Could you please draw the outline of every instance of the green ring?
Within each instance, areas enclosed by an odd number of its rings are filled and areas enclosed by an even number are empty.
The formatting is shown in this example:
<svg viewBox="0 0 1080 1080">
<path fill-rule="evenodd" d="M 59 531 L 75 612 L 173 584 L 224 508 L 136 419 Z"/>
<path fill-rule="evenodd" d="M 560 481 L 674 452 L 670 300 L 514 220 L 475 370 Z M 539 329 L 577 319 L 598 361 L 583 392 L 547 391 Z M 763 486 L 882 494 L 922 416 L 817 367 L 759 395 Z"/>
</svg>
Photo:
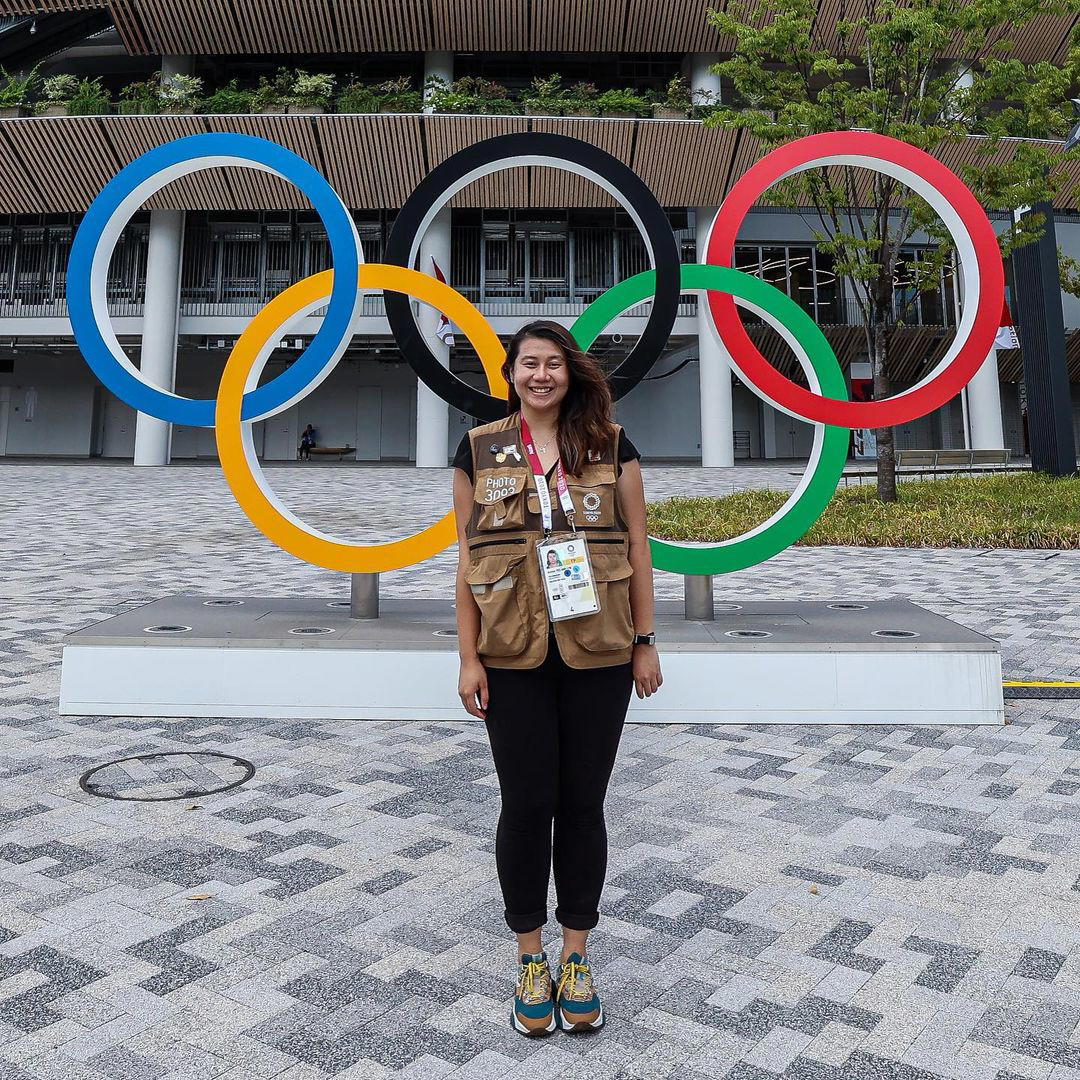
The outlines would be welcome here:
<svg viewBox="0 0 1080 1080">
<path fill-rule="evenodd" d="M 769 559 L 800 539 L 818 520 L 835 491 L 847 459 L 850 433 L 847 428 L 814 424 L 825 429 L 815 445 L 802 483 L 776 514 L 755 529 L 720 543 L 688 545 L 649 537 L 655 568 L 685 575 L 718 575 L 744 569 Z M 712 291 L 726 293 L 756 309 L 778 329 L 785 328 L 804 353 L 799 358 L 812 382 L 815 375 L 822 395 L 837 400 L 848 400 L 846 381 L 838 361 L 822 331 L 795 301 L 760 279 L 729 268 L 697 263 L 681 266 L 681 284 L 684 291 Z M 578 344 L 586 351 L 614 318 L 653 295 L 655 271 L 647 271 L 618 283 L 591 303 L 570 328 Z M 753 392 L 764 396 L 751 384 Z"/>
</svg>

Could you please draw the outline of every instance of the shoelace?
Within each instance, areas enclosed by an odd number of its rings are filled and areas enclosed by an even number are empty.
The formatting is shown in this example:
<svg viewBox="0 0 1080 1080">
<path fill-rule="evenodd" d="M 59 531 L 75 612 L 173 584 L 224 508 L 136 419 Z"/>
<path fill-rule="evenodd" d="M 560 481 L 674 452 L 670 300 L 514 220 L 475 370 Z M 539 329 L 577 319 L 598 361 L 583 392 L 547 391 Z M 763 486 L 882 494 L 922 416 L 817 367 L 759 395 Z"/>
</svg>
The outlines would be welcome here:
<svg viewBox="0 0 1080 1080">
<path fill-rule="evenodd" d="M 573 1000 L 591 1000 L 593 993 L 592 979 L 588 964 L 570 961 L 563 965 L 557 989 L 557 997 L 566 996 Z M 583 985 L 577 986 L 579 978 Z"/>
<path fill-rule="evenodd" d="M 524 969 L 519 977 L 519 996 L 528 1003 L 533 1003 L 544 998 L 543 991 L 544 979 L 547 972 L 547 962 L 529 961 L 526 965 L 522 965 Z M 536 985 L 536 980 L 540 980 L 540 986 Z M 548 992 L 550 995 L 550 983 Z"/>
</svg>

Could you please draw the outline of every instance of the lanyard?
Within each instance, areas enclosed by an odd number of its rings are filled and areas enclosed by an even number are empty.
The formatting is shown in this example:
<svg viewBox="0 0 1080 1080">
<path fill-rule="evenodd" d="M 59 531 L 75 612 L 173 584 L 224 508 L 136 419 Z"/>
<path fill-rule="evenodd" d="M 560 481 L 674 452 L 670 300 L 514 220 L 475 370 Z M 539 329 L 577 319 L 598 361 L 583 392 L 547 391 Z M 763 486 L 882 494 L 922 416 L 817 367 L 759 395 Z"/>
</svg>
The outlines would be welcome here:
<svg viewBox="0 0 1080 1080">
<path fill-rule="evenodd" d="M 545 535 L 551 532 L 553 521 L 552 508 L 547 480 L 527 423 L 522 414 L 520 423 L 522 438 L 533 475 L 534 484 L 537 492 Z M 569 491 L 561 461 L 559 458 L 556 462 L 556 482 L 560 503 L 570 527 L 576 531 L 574 520 L 575 513 L 573 501 Z"/>
</svg>

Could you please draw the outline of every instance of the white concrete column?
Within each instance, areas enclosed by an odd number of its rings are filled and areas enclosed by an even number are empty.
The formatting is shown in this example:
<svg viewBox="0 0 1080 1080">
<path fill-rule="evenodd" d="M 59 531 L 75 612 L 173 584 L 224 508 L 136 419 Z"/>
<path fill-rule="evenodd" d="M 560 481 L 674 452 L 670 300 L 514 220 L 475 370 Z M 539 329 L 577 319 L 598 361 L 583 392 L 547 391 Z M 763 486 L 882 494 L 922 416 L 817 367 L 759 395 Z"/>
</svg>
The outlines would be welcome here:
<svg viewBox="0 0 1080 1080">
<path fill-rule="evenodd" d="M 996 348 L 991 348 L 989 355 L 967 386 L 967 407 L 971 449 L 1001 449 L 1005 446 Z"/>
<path fill-rule="evenodd" d="M 174 388 L 184 211 L 155 209 L 150 216 L 140 371 L 148 381 L 171 392 Z M 138 466 L 168 465 L 171 455 L 172 424 L 140 412 L 136 419 L 134 464 Z M 191 58 L 186 56 L 163 56 L 161 70 L 163 79 L 190 72 Z"/>
<path fill-rule="evenodd" d="M 698 300 L 697 311 L 701 444 L 702 465 L 706 467 L 731 467 L 734 463 L 733 440 L 733 415 L 731 370 L 726 354 L 718 341 L 706 298 L 702 295 Z M 699 207 L 695 209 L 697 250 L 700 259 L 704 252 L 708 229 L 716 212 L 716 207 Z"/>
<path fill-rule="evenodd" d="M 425 385 L 418 381 L 416 439 L 416 466 L 445 468 L 448 462 L 449 406 Z M 445 208 L 435 216 L 422 241 L 419 254 L 419 271 L 428 274 L 433 274 L 432 257 L 436 260 L 450 284 L 451 229 L 451 211 Z M 449 348 L 434 336 L 441 315 L 429 306 L 419 305 L 418 325 L 429 348 L 444 367 L 449 367 Z M 453 53 L 448 51 L 428 51 L 424 57 L 425 97 L 429 78 L 437 77 L 447 83 L 453 82 Z M 425 106 L 424 112 L 431 112 L 430 106 Z"/>
<path fill-rule="evenodd" d="M 445 468 L 448 462 L 449 406 L 422 382 L 418 382 L 417 400 L 416 449 L 416 467 L 430 467 Z M 451 226 L 451 211 L 445 208 L 435 216 L 420 245 L 419 270 L 426 274 L 433 274 L 432 257 L 436 260 L 450 285 Z M 441 314 L 428 305 L 420 304 L 417 321 L 425 343 L 444 367 L 449 367 L 450 350 L 434 335 Z"/>
<path fill-rule="evenodd" d="M 430 78 L 436 77 L 448 84 L 454 80 L 453 67 L 454 53 L 447 51 L 427 51 L 424 57 L 424 93 L 426 98 L 428 94 L 427 82 Z M 424 112 L 432 112 L 431 108 L 425 104 Z"/>
<path fill-rule="evenodd" d="M 147 382 L 169 391 L 174 390 L 182 245 L 185 213 L 179 210 L 153 209 L 150 217 L 140 370 Z M 171 423 L 140 412 L 136 421 L 134 464 L 138 466 L 161 466 L 169 463 L 171 448 Z"/>
<path fill-rule="evenodd" d="M 967 449 L 1001 449 L 1005 447 L 996 349 L 992 347 L 988 356 L 962 394 L 962 405 L 965 416 L 965 435 L 968 441 Z M 957 73 L 955 88 L 960 91 L 969 90 L 973 84 L 973 75 L 970 67 L 962 66 Z M 962 276 L 957 270 L 954 278 L 958 320 L 964 291 Z"/>
<path fill-rule="evenodd" d="M 693 98 L 695 103 L 719 103 L 721 99 L 719 76 L 712 73 L 709 69 L 720 61 L 721 57 L 719 53 L 692 53 L 687 56 L 686 66 L 688 79 L 692 90 L 702 96 Z"/>
</svg>

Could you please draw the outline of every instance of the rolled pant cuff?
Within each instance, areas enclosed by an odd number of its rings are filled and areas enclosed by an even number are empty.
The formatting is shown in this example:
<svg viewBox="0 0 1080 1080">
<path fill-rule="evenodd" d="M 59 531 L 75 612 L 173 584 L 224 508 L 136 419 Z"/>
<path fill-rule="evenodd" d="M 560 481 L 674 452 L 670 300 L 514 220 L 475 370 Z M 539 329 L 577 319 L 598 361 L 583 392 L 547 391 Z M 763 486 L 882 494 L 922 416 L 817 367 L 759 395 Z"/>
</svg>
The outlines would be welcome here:
<svg viewBox="0 0 1080 1080">
<path fill-rule="evenodd" d="M 581 931 L 591 930 L 599 923 L 599 913 L 595 912 L 584 914 L 567 912 L 557 907 L 555 914 L 557 922 L 564 928 Z"/>
<path fill-rule="evenodd" d="M 532 913 L 523 914 L 515 914 L 508 911 L 505 912 L 505 919 L 510 930 L 517 934 L 530 933 L 543 927 L 547 921 L 547 913 L 546 908 Z"/>
</svg>

